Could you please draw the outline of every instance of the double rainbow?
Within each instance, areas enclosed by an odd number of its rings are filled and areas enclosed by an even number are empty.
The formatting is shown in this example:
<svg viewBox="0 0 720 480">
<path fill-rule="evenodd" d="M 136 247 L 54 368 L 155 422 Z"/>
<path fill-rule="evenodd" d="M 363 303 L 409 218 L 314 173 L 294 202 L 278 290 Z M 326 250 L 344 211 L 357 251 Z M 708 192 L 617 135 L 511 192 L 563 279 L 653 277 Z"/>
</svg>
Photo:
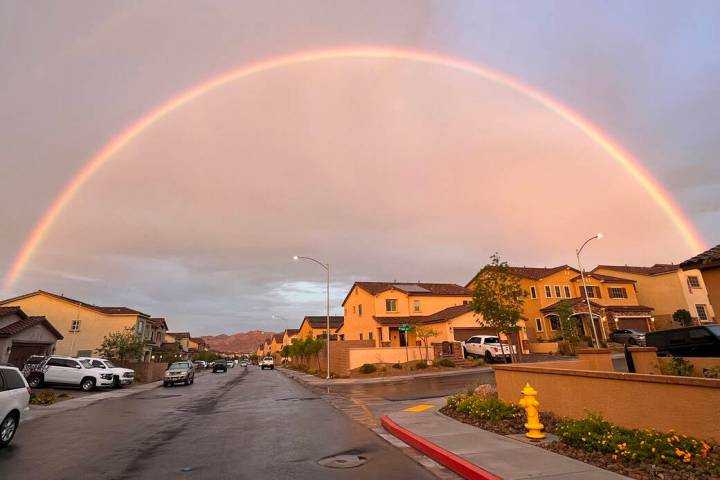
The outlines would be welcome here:
<svg viewBox="0 0 720 480">
<path fill-rule="evenodd" d="M 609 136 L 580 115 L 546 94 L 501 72 L 452 57 L 403 49 L 368 47 L 352 47 L 303 52 L 275 57 L 235 69 L 193 87 L 154 109 L 132 124 L 94 155 L 75 175 L 50 205 L 22 245 L 4 279 L 4 288 L 9 289 L 27 265 L 60 214 L 86 182 L 118 152 L 148 128 L 176 110 L 211 91 L 231 82 L 257 74 L 293 65 L 337 59 L 371 58 L 390 59 L 436 65 L 454 69 L 498 83 L 531 99 L 558 115 L 587 135 L 633 176 L 668 216 L 680 232 L 691 252 L 704 251 L 704 242 L 682 211 L 660 184 L 644 169 L 640 162 L 611 140 Z"/>
</svg>

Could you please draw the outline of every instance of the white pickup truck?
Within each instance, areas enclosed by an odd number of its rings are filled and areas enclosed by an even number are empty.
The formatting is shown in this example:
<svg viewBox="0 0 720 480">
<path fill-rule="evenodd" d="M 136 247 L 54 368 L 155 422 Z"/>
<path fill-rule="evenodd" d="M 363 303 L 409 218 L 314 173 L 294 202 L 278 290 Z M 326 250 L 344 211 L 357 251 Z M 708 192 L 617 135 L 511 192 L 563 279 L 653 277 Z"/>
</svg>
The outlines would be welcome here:
<svg viewBox="0 0 720 480">
<path fill-rule="evenodd" d="M 510 346 L 505 343 L 501 343 L 499 337 L 495 336 L 478 335 L 470 337 L 461 344 L 464 350 L 465 356 L 482 357 L 489 363 L 493 361 L 502 359 L 502 353 L 504 353 L 507 360 L 510 361 Z M 511 351 L 517 354 L 517 348 L 514 344 Z"/>
</svg>

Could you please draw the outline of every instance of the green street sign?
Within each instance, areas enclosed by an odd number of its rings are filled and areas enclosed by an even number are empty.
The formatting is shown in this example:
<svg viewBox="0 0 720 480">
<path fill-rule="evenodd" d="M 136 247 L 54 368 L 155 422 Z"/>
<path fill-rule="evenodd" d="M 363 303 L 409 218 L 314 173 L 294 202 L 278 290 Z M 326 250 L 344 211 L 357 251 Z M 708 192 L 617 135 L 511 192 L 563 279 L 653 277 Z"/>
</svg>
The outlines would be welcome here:
<svg viewBox="0 0 720 480">
<path fill-rule="evenodd" d="M 415 327 L 407 324 L 403 324 L 403 325 L 399 327 L 399 331 L 411 331 L 415 329 Z"/>
</svg>

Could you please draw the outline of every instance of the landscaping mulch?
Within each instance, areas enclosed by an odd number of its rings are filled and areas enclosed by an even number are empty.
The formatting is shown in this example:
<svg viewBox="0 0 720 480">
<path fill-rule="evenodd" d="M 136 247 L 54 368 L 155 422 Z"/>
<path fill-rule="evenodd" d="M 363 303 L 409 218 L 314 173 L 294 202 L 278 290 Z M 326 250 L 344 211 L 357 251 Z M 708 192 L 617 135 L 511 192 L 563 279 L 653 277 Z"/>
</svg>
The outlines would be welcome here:
<svg viewBox="0 0 720 480">
<path fill-rule="evenodd" d="M 613 460 L 610 455 L 597 452 L 588 452 L 565 444 L 561 442 L 554 442 L 540 446 L 557 453 L 634 479 L 641 480 L 714 480 L 720 479 L 720 475 L 716 475 L 697 465 L 673 465 L 661 464 L 657 465 Z M 716 463 L 720 463 L 720 452 L 714 451 L 710 456 Z"/>
<path fill-rule="evenodd" d="M 611 455 L 598 452 L 588 452 L 557 441 L 549 444 L 537 445 L 559 454 L 576 459 L 585 463 L 638 480 L 720 480 L 720 474 L 713 474 L 698 465 L 655 465 L 611 459 Z M 521 417 L 498 421 L 493 421 L 475 418 L 464 413 L 458 412 L 445 406 L 440 409 L 441 413 L 454 419 L 500 435 L 512 435 L 526 432 L 524 426 L 525 418 Z M 545 427 L 546 432 L 553 433 L 561 418 L 541 411 L 541 422 Z M 710 454 L 710 459 L 720 466 L 720 447 L 715 446 Z"/>
</svg>

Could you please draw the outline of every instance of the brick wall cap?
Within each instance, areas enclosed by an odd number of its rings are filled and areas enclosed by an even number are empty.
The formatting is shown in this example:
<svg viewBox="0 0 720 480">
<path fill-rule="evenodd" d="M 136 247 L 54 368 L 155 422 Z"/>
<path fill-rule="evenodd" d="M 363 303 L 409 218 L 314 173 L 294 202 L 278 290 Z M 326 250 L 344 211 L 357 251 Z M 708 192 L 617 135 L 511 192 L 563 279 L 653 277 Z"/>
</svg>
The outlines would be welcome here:
<svg viewBox="0 0 720 480">
<path fill-rule="evenodd" d="M 608 348 L 601 348 L 597 349 L 593 348 L 589 348 L 585 349 L 579 349 L 576 351 L 578 355 L 597 354 L 608 354 L 612 353 L 612 350 Z"/>
<path fill-rule="evenodd" d="M 654 352 L 658 351 L 656 347 L 629 347 L 628 349 L 631 353 L 638 352 Z"/>
</svg>

